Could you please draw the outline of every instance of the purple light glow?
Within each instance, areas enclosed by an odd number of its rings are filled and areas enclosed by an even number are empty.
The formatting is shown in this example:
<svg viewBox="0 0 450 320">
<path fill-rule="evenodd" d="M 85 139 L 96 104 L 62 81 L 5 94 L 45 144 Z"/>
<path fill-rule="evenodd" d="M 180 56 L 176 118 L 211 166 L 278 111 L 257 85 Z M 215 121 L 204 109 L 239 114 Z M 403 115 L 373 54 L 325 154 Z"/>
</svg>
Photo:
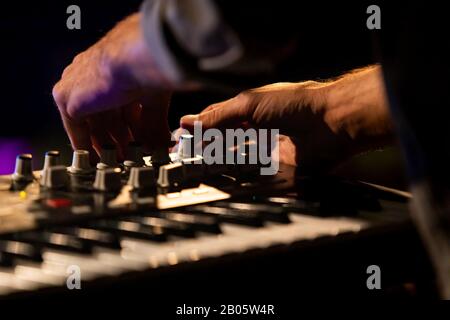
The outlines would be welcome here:
<svg viewBox="0 0 450 320">
<path fill-rule="evenodd" d="M 0 174 L 11 174 L 14 170 L 15 160 L 17 155 L 23 153 L 31 153 L 31 148 L 25 139 L 13 138 L 0 138 Z"/>
</svg>

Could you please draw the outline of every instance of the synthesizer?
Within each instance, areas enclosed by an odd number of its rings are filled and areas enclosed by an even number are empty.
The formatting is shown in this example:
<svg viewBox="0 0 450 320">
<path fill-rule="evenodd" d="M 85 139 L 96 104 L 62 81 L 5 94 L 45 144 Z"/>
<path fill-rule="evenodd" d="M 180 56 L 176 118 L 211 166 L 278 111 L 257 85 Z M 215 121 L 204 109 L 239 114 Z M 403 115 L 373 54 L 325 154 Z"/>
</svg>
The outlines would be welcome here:
<svg viewBox="0 0 450 320">
<path fill-rule="evenodd" d="M 293 248 L 298 250 L 336 239 L 356 239 L 360 236 L 382 234 L 409 224 L 408 211 L 408 193 L 362 182 L 348 181 L 335 177 L 305 177 L 297 174 L 295 167 L 280 164 L 279 172 L 273 176 L 261 176 L 256 165 L 249 164 L 231 165 L 227 164 L 205 165 L 199 155 L 161 152 L 145 157 L 139 144 L 131 143 L 125 162 L 117 163 L 115 147 L 104 145 L 99 163 L 92 167 L 87 150 L 74 150 L 72 164 L 61 164 L 59 151 L 46 152 L 43 170 L 32 170 L 32 154 L 17 155 L 15 170 L 11 175 L 0 176 L 0 299 L 34 296 L 38 293 L 69 292 L 67 281 L 72 265 L 80 269 L 83 290 L 130 281 L 141 284 L 151 277 L 150 288 L 160 279 L 176 287 L 182 285 L 180 270 L 190 274 L 187 281 L 191 284 L 201 280 L 202 274 L 209 280 L 228 279 L 231 274 L 258 274 L 258 270 L 232 266 L 235 261 L 245 261 L 247 256 L 255 258 L 260 266 L 278 261 L 292 262 L 278 255 Z M 215 266 L 226 266 L 213 276 L 206 276 Z"/>
</svg>

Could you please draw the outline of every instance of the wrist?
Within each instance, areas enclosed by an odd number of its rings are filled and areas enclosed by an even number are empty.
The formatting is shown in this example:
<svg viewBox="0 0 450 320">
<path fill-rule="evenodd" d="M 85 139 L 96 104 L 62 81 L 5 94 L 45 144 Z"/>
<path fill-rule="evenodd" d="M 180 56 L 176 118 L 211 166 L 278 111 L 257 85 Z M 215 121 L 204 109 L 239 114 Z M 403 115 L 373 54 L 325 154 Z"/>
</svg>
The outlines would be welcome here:
<svg viewBox="0 0 450 320">
<path fill-rule="evenodd" d="M 141 27 L 140 21 L 141 17 L 141 13 L 135 13 L 122 21 L 113 28 L 98 44 L 101 52 L 102 64 L 108 66 L 112 74 L 119 79 L 123 79 L 123 82 L 129 84 L 135 88 L 150 88 L 167 89 L 171 88 L 171 84 L 161 71 L 157 67 L 153 61 L 151 53 L 145 41 Z"/>
</svg>

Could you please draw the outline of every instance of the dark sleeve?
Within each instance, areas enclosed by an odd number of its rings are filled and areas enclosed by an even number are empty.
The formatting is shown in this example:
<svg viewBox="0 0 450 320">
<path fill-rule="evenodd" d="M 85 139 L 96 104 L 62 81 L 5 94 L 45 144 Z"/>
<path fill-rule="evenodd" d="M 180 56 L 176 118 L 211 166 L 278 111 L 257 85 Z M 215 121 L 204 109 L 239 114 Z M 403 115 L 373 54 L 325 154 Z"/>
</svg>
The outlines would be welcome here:
<svg viewBox="0 0 450 320">
<path fill-rule="evenodd" d="M 165 75 L 174 82 L 195 81 L 212 88 L 241 87 L 265 83 L 283 57 L 289 54 L 289 49 L 296 40 L 297 30 L 294 26 L 295 20 L 291 18 L 292 12 L 288 6 L 273 6 L 273 2 L 263 1 L 258 4 L 257 2 L 208 0 L 146 0 L 142 6 L 142 25 L 145 37 L 156 62 Z"/>
</svg>

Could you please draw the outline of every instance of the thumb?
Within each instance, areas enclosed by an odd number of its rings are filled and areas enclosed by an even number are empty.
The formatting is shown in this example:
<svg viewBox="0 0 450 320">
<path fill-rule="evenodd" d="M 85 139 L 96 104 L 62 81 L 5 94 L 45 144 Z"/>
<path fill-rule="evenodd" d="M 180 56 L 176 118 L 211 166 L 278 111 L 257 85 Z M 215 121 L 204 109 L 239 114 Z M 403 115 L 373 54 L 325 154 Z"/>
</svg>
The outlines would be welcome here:
<svg viewBox="0 0 450 320">
<path fill-rule="evenodd" d="M 202 123 L 202 127 L 206 129 L 211 128 L 223 128 L 234 127 L 241 123 L 249 120 L 251 116 L 249 105 L 246 99 L 239 98 L 239 96 L 223 102 L 209 106 L 207 109 L 199 114 L 193 115 L 186 115 L 180 119 L 180 125 L 181 127 L 189 130 L 193 128 L 195 121 L 199 121 Z"/>
</svg>

